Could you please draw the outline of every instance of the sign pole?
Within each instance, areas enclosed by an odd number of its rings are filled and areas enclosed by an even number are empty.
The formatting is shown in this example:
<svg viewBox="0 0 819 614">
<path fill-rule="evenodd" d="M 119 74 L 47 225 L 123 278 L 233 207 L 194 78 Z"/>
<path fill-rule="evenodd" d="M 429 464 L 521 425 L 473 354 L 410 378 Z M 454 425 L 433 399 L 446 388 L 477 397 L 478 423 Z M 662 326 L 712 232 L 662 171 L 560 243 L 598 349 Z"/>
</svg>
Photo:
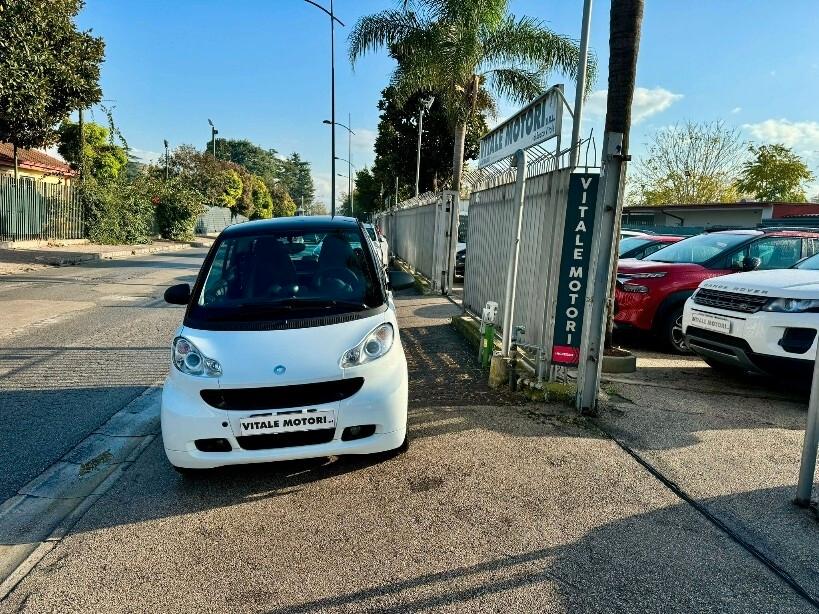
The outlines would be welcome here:
<svg viewBox="0 0 819 614">
<path fill-rule="evenodd" d="M 502 345 L 502 355 L 505 357 L 509 355 L 513 322 L 520 246 L 527 166 L 527 158 L 525 150 L 519 149 L 515 152 L 513 165 L 517 167 L 517 176 L 515 189 L 516 217 L 514 227 L 515 233 L 510 254 L 507 273 L 503 318 Z"/>
<path fill-rule="evenodd" d="M 576 167 L 579 161 L 580 139 L 580 134 L 582 114 L 585 92 L 588 58 L 588 44 L 592 4 L 592 0 L 584 0 L 580 45 L 580 51 L 578 64 L 576 92 L 573 119 L 570 160 L 570 166 Z"/>
<path fill-rule="evenodd" d="M 589 278 L 592 282 L 586 289 L 586 311 L 583 328 L 585 332 L 581 343 L 578 373 L 576 405 L 581 412 L 595 412 L 597 404 L 597 398 L 603 358 L 607 300 L 611 282 L 611 265 L 615 240 L 616 223 L 622 204 L 621 194 L 623 181 L 622 133 L 606 132 L 604 137 L 601 176 L 602 185 L 598 192 L 598 199 L 595 215 L 594 231 L 589 268 Z"/>
<path fill-rule="evenodd" d="M 819 442 L 819 359 L 816 359 L 814 366 L 810 399 L 809 403 L 806 429 L 799 473 L 795 503 L 800 506 L 805 507 L 810 506 L 817 458 L 817 449 Z"/>
</svg>

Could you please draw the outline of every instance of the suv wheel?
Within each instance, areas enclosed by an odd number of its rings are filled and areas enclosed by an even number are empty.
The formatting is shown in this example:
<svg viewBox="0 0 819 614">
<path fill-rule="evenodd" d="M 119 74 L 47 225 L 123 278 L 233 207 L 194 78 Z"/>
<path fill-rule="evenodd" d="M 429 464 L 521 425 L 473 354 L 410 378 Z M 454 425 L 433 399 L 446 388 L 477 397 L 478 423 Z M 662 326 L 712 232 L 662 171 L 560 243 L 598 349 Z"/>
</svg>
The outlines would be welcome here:
<svg viewBox="0 0 819 614">
<path fill-rule="evenodd" d="M 662 325 L 660 332 L 665 345 L 673 352 L 677 354 L 693 354 L 685 342 L 682 325 L 683 311 L 683 306 L 681 305 L 670 312 L 665 319 Z"/>
</svg>

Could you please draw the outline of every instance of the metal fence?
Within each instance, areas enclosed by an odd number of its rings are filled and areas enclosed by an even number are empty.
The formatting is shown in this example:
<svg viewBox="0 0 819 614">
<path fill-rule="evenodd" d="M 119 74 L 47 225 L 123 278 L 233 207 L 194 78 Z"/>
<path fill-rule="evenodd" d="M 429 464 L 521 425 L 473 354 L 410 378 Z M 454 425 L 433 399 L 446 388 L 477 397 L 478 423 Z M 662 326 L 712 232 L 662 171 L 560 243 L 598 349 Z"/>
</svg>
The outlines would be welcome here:
<svg viewBox="0 0 819 614">
<path fill-rule="evenodd" d="M 207 207 L 204 213 L 197 218 L 195 226 L 195 233 L 199 235 L 218 233 L 233 224 L 247 221 L 249 219 L 242 215 L 232 213 L 230 209 L 221 207 Z"/>
<path fill-rule="evenodd" d="M 557 278 L 570 170 L 565 169 L 528 177 L 526 185 L 513 325 L 525 326 L 524 342 L 534 345 L 549 344 L 549 340 L 544 338 L 544 329 L 550 334 L 556 297 L 554 293 Z M 497 323 L 503 322 L 504 301 L 507 272 L 514 233 L 515 211 L 514 195 L 515 185 L 508 176 L 500 176 L 494 181 L 484 182 L 480 191 L 473 192 L 470 202 L 464 286 L 464 308 L 479 315 L 488 300 L 499 303 Z"/>
<path fill-rule="evenodd" d="M 79 239 L 84 237 L 85 226 L 82 206 L 76 190 L 70 185 L 50 183 L 29 178 L 21 178 L 16 181 L 12 176 L 0 175 L 0 240 L 9 241 L 67 239 Z"/>
</svg>

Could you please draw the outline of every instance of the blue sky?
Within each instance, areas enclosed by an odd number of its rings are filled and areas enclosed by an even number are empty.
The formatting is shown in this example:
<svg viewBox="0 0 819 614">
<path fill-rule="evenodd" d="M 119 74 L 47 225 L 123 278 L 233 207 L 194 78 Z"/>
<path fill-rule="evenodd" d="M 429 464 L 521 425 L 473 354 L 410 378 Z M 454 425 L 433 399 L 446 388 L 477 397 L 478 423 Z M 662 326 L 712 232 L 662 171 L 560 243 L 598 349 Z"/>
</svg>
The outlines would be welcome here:
<svg viewBox="0 0 819 614">
<path fill-rule="evenodd" d="M 130 146 L 147 154 L 161 151 L 163 137 L 173 145 L 191 143 L 200 147 L 209 139 L 208 117 L 226 138 L 245 138 L 287 154 L 295 150 L 312 163 L 319 197 L 329 202 L 330 144 L 329 127 L 320 123 L 329 116 L 329 23 L 325 15 L 302 0 L 140 0 L 89 0 L 79 17 L 79 25 L 105 37 L 106 59 L 102 72 L 103 91 Z M 789 0 L 786 11 L 770 0 L 647 0 L 639 62 L 632 137 L 634 155 L 638 157 L 653 131 L 686 119 L 701 121 L 721 119 L 743 130 L 746 140 L 758 142 L 784 142 L 805 157 L 819 175 L 819 53 L 814 32 L 819 21 L 819 1 Z M 348 112 L 357 135 L 353 143 L 353 162 L 358 166 L 371 163 L 378 118 L 377 100 L 391 73 L 393 63 L 383 53 L 365 58 L 352 70 L 346 56 L 346 37 L 357 17 L 396 5 L 393 0 L 335 0 L 336 12 L 348 27 L 336 29 L 336 105 L 338 121 L 346 122 Z M 537 17 L 558 33 L 578 37 L 583 0 L 510 0 L 512 13 Z M 592 126 L 600 134 L 605 101 L 609 1 L 595 0 L 590 44 L 604 69 L 589 101 L 584 133 Z M 337 155 L 347 158 L 346 132 L 338 129 Z M 575 84 L 555 73 L 549 82 L 565 84 L 570 99 Z M 501 104 L 504 115 L 514 111 L 513 105 Z M 97 110 L 97 122 L 105 119 Z"/>
</svg>

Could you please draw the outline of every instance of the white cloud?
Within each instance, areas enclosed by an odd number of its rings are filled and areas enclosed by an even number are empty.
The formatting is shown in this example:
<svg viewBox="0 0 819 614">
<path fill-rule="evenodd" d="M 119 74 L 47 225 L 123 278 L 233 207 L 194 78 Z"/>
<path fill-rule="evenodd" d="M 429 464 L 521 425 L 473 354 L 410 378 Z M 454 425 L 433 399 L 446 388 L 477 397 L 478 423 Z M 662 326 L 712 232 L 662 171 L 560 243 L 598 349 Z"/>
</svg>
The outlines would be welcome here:
<svg viewBox="0 0 819 614">
<path fill-rule="evenodd" d="M 164 154 L 146 150 L 143 150 L 135 148 L 131 148 L 129 151 L 130 154 L 135 157 L 140 161 L 147 164 L 153 164 L 158 162 L 164 155 Z"/>
<path fill-rule="evenodd" d="M 742 111 L 742 107 L 737 106 L 730 111 L 731 114 L 737 114 L 741 112 Z"/>
<path fill-rule="evenodd" d="M 665 111 L 673 104 L 683 98 L 683 94 L 677 94 L 661 87 L 650 88 L 636 87 L 632 107 L 632 123 L 637 124 L 650 117 Z M 589 117 L 605 117 L 608 90 L 598 90 L 591 93 L 587 100 L 585 109 Z"/>
</svg>

